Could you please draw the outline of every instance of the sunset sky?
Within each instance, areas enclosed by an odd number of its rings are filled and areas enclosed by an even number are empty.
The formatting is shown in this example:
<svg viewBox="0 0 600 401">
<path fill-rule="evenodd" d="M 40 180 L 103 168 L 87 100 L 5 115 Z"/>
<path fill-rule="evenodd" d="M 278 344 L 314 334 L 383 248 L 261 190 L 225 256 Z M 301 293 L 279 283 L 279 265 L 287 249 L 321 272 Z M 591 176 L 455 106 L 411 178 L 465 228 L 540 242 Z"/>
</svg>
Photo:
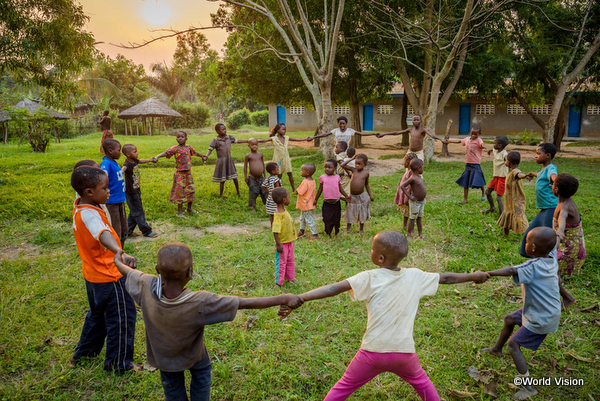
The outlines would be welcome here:
<svg viewBox="0 0 600 401">
<path fill-rule="evenodd" d="M 150 32 L 151 29 L 170 28 L 181 30 L 189 28 L 190 26 L 205 27 L 211 26 L 210 14 L 216 12 L 219 2 L 211 2 L 204 0 L 78 0 L 83 7 L 85 12 L 90 18 L 86 30 L 94 35 L 97 42 L 104 42 L 97 45 L 98 49 L 113 58 L 119 53 L 139 64 L 143 64 L 148 71 L 151 63 L 166 61 L 170 64 L 176 44 L 176 38 L 159 41 L 139 49 L 133 50 L 119 48 L 110 44 L 118 44 L 139 43 L 161 35 L 157 32 Z M 227 36 L 226 30 L 216 29 L 202 31 L 210 43 L 212 48 L 220 53 Z"/>
</svg>

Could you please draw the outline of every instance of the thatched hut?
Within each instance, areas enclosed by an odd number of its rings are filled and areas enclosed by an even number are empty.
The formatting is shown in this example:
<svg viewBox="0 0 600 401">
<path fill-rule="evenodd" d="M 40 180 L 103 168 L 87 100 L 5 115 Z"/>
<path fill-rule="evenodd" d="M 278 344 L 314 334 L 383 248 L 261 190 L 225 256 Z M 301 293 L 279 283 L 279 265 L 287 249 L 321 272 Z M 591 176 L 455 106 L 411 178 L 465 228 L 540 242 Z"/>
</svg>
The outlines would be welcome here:
<svg viewBox="0 0 600 401">
<path fill-rule="evenodd" d="M 26 98 L 12 107 L 15 109 L 23 109 L 27 111 L 31 115 L 32 115 L 39 111 L 46 113 L 56 120 L 66 120 L 71 118 L 59 112 L 43 107 L 38 101 L 34 101 Z M 7 144 L 8 131 L 7 122 L 11 120 L 9 113 L 6 111 L 2 111 L 0 114 L 0 123 L 4 123 L 4 143 Z M 60 138 L 57 129 L 55 135 L 56 141 L 60 143 Z"/>
<path fill-rule="evenodd" d="M 144 127 L 146 124 L 146 117 L 152 118 L 149 127 L 149 134 L 152 135 L 152 128 L 154 124 L 154 117 L 163 117 L 163 125 L 166 133 L 166 126 L 165 117 L 183 117 L 181 114 L 167 106 L 166 104 L 155 98 L 150 98 L 122 112 L 118 116 L 118 118 L 123 119 L 130 120 L 138 118 L 142 118 L 144 122 Z M 137 135 L 139 135 L 139 130 L 136 119 L 136 127 Z M 127 122 L 125 125 L 127 136 Z"/>
</svg>

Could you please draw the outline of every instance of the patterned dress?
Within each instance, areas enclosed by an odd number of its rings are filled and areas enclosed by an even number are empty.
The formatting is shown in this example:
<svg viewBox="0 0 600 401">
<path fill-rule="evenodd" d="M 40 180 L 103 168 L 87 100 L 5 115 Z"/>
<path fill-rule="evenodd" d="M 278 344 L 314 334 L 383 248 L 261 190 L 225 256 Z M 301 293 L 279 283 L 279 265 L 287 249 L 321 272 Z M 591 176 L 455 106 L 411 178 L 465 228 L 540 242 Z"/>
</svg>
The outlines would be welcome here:
<svg viewBox="0 0 600 401">
<path fill-rule="evenodd" d="M 281 174 L 289 173 L 293 172 L 289 155 L 288 151 L 289 137 L 284 135 L 284 143 L 281 142 L 278 135 L 276 135 L 272 138 L 273 148 L 274 146 L 273 162 L 276 162 L 279 166 L 280 171 L 278 172 Z"/>
<path fill-rule="evenodd" d="M 529 226 L 525 210 L 526 206 L 526 202 L 522 180 L 515 177 L 522 172 L 517 168 L 515 168 L 506 175 L 504 199 L 504 210 L 497 222 L 500 227 L 508 228 L 516 233 L 524 233 Z"/>
<path fill-rule="evenodd" d="M 277 181 L 281 187 L 282 182 L 278 177 L 274 175 L 267 178 L 263 181 L 262 185 L 268 189 L 268 195 L 266 203 L 266 210 L 267 214 L 272 215 L 275 213 L 277 206 L 273 200 L 271 195 Z"/>
<path fill-rule="evenodd" d="M 401 185 L 409 179 L 412 175 L 412 171 L 408 168 L 402 177 L 398 185 L 397 191 L 395 195 L 394 202 L 398 207 L 397 209 L 400 214 L 405 217 L 410 217 L 408 201 L 410 200 L 404 193 L 401 188 Z M 405 189 L 410 193 L 411 187 L 409 186 Z"/>
<path fill-rule="evenodd" d="M 191 171 L 191 156 L 200 156 L 200 154 L 196 152 L 192 146 L 188 145 L 181 146 L 177 145 L 172 147 L 165 152 L 167 159 L 175 155 L 176 165 L 176 170 L 174 174 L 173 183 L 169 201 L 176 204 L 181 204 L 196 201 L 194 181 Z"/>
<path fill-rule="evenodd" d="M 566 224 L 565 231 L 565 236 L 564 240 L 560 242 L 557 252 L 557 256 L 559 267 L 559 275 L 575 275 L 579 274 L 587 256 L 583 234 L 582 221 L 576 224 Z M 559 229 L 558 218 L 553 218 L 553 228 L 556 232 Z"/>
<path fill-rule="evenodd" d="M 238 178 L 237 171 L 231 155 L 231 144 L 237 142 L 236 138 L 230 134 L 223 137 L 218 136 L 212 140 L 209 146 L 209 150 L 216 150 L 217 156 L 216 164 L 212 180 L 214 182 L 219 182 L 219 183 Z"/>
</svg>

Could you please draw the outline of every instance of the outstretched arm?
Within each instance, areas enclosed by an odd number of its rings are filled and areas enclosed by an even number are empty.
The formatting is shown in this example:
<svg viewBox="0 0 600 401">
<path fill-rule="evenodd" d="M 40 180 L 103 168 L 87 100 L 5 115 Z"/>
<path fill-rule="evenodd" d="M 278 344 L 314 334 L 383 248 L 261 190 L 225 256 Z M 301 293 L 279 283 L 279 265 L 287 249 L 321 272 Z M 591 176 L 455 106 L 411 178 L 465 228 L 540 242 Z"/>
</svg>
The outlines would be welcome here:
<svg viewBox="0 0 600 401">
<path fill-rule="evenodd" d="M 333 134 L 332 133 L 330 130 L 330 132 L 317 135 L 316 135 L 312 137 L 307 138 L 308 141 L 311 141 L 315 139 L 325 137 Z"/>
<path fill-rule="evenodd" d="M 434 139 L 437 140 L 438 140 L 445 144 L 448 144 L 448 140 L 441 138 L 436 135 L 431 133 L 428 129 L 425 128 L 423 131 L 429 136 Z"/>
<path fill-rule="evenodd" d="M 473 273 L 440 273 L 439 284 L 453 284 L 472 281 L 479 284 L 484 283 L 490 276 L 489 272 L 485 272 L 477 271 Z"/>
<path fill-rule="evenodd" d="M 139 159 L 138 162 L 139 164 L 143 164 L 151 162 L 154 162 L 154 158 L 151 158 L 147 159 Z"/>
<path fill-rule="evenodd" d="M 513 266 L 508 266 L 510 267 L 507 267 L 491 271 L 489 271 L 486 273 L 490 276 L 513 276 L 517 275 L 517 268 Z"/>
<path fill-rule="evenodd" d="M 357 135 L 364 136 L 376 136 L 380 134 L 378 133 L 365 133 L 357 131 L 355 131 L 356 136 Z"/>
<path fill-rule="evenodd" d="M 300 142 L 305 142 L 309 141 L 310 137 L 299 138 L 289 137 L 288 135 L 289 141 Z"/>
<path fill-rule="evenodd" d="M 293 309 L 300 307 L 303 304 L 304 300 L 298 296 L 293 294 L 284 294 L 286 295 L 281 295 L 269 297 L 253 298 L 238 298 L 239 302 L 238 309 L 261 309 L 279 305 L 285 305 Z"/>
<path fill-rule="evenodd" d="M 343 292 L 351 290 L 351 286 L 347 280 L 344 280 L 337 283 L 324 286 L 299 295 L 304 301 L 308 301 L 315 300 L 335 296 Z"/>
<path fill-rule="evenodd" d="M 168 152 L 166 151 L 159 154 L 160 155 L 155 156 L 152 158 L 152 162 L 156 163 L 158 160 L 158 159 L 162 157 L 166 157 Z"/>
<path fill-rule="evenodd" d="M 379 138 L 382 138 L 383 136 L 392 135 L 399 135 L 404 134 L 410 132 L 410 129 L 404 129 L 404 130 L 388 132 L 386 133 L 379 133 L 375 135 Z"/>
<path fill-rule="evenodd" d="M 135 258 L 131 257 L 132 256 L 126 254 L 123 250 L 119 250 L 116 254 L 115 252 L 114 261 L 116 266 L 119 271 L 123 276 L 127 276 L 130 270 L 134 269 L 136 266 L 136 262 Z"/>
</svg>

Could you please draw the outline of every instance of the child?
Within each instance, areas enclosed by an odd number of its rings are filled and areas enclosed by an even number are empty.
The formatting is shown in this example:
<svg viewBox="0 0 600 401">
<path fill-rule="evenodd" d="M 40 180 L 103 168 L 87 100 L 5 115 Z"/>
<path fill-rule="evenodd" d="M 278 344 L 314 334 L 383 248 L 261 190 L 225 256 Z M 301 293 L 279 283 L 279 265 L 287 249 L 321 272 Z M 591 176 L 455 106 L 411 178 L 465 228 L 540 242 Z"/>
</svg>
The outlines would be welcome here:
<svg viewBox="0 0 600 401">
<path fill-rule="evenodd" d="M 479 271 L 470 274 L 450 273 L 428 273 L 416 268 L 402 268 L 398 265 L 408 252 L 408 244 L 406 239 L 401 233 L 390 231 L 382 231 L 374 237 L 371 250 L 371 261 L 380 268 L 361 272 L 356 275 L 338 283 L 322 287 L 300 295 L 304 302 L 334 296 L 347 291 L 352 301 L 364 301 L 368 311 L 367 329 L 359 350 L 341 378 L 325 397 L 325 401 L 344 400 L 352 393 L 379 374 L 385 372 L 393 372 L 411 384 L 423 400 L 432 401 L 440 399 L 434 386 L 421 366 L 415 350 L 413 335 L 414 321 L 421 297 L 433 295 L 437 292 L 438 284 L 450 284 L 471 281 L 478 283 L 485 282 L 489 276 L 485 273 Z"/>
<path fill-rule="evenodd" d="M 113 139 L 106 139 L 103 144 L 105 154 L 100 165 L 101 169 L 107 172 L 109 182 L 110 196 L 106 203 L 111 217 L 111 224 L 119 236 L 122 248 L 127 237 L 128 231 L 127 218 L 125 206 L 126 199 L 125 192 L 125 182 L 121 168 L 116 160 L 120 158 L 121 152 L 121 144 L 117 141 Z"/>
<path fill-rule="evenodd" d="M 474 125 L 471 130 L 469 138 L 458 139 L 454 140 L 448 140 L 449 143 L 460 143 L 467 148 L 466 149 L 465 161 L 466 165 L 465 170 L 461 176 L 456 182 L 459 185 L 464 188 L 464 192 L 463 201 L 458 204 L 466 204 L 468 201 L 468 194 L 469 188 L 476 188 L 481 189 L 481 201 L 485 201 L 484 190 L 486 183 L 485 178 L 481 169 L 480 165 L 482 157 L 482 152 L 488 150 L 479 136 L 481 135 L 481 127 L 478 125 Z"/>
<path fill-rule="evenodd" d="M 311 141 L 315 139 L 329 136 L 334 135 L 337 143 L 343 141 L 350 145 L 354 135 L 367 136 L 379 135 L 376 133 L 365 133 L 356 131 L 351 128 L 347 128 L 348 119 L 344 116 L 337 117 L 338 127 L 326 133 L 317 135 L 307 139 Z"/>
<path fill-rule="evenodd" d="M 409 166 L 412 173 L 409 179 L 402 184 L 401 185 L 401 189 L 405 195 L 409 198 L 409 209 L 410 219 L 407 232 L 407 237 L 410 241 L 414 230 L 415 220 L 416 220 L 419 238 L 424 238 L 422 234 L 422 218 L 424 211 L 426 192 L 426 188 L 422 177 L 420 176 L 423 174 L 424 162 L 420 159 L 416 158 L 411 161 Z M 408 191 L 408 187 L 410 187 L 410 194 Z"/>
<path fill-rule="evenodd" d="M 559 271 L 560 276 L 569 276 L 579 274 L 587 256 L 582 226 L 582 220 L 576 204 L 571 198 L 577 191 L 579 183 L 577 179 L 571 175 L 562 173 L 557 175 L 552 188 L 554 194 L 558 196 L 559 202 L 555 210 L 553 218 L 553 229 L 555 230 L 560 242 L 557 252 Z M 577 301 L 560 285 L 561 295 L 563 299 L 563 309 L 565 309 Z"/>
<path fill-rule="evenodd" d="M 435 140 L 439 140 L 446 145 L 449 141 L 429 132 L 426 128 L 420 126 L 422 119 L 420 115 L 414 115 L 412 119 L 413 127 L 403 130 L 377 134 L 377 139 L 387 135 L 399 135 L 409 133 L 410 137 L 409 148 L 408 153 L 412 153 L 416 154 L 418 158 L 424 161 L 423 142 L 426 134 Z"/>
<path fill-rule="evenodd" d="M 128 229 L 128 236 L 132 236 L 136 225 L 141 229 L 143 235 L 147 237 L 154 238 L 159 235 L 147 224 L 141 198 L 140 183 L 140 175 L 138 165 L 154 161 L 151 159 L 138 159 L 138 152 L 136 146 L 129 144 L 123 146 L 122 151 L 126 158 L 122 170 L 125 178 L 126 194 L 126 199 L 130 213 L 127 221 Z"/>
<path fill-rule="evenodd" d="M 558 197 L 552 192 L 552 184 L 558 174 L 556 165 L 552 164 L 552 160 L 556 154 L 556 148 L 554 144 L 550 143 L 542 143 L 536 149 L 535 162 L 544 166 L 539 173 L 531 172 L 526 175 L 529 177 L 537 177 L 535 186 L 536 198 L 536 208 L 541 209 L 530 224 L 525 233 L 522 240 L 519 254 L 524 257 L 529 257 L 525 250 L 525 245 L 528 232 L 536 227 L 552 227 L 555 209 L 558 203 Z"/>
<path fill-rule="evenodd" d="M 499 213 L 502 214 L 504 207 L 502 197 L 505 191 L 505 178 L 509 172 L 505 161 L 507 153 L 506 149 L 505 149 L 509 142 L 507 136 L 495 136 L 493 149 L 488 151 L 488 155 L 493 152 L 493 178 L 485 192 L 485 194 L 490 205 L 489 209 L 483 211 L 482 213 L 486 214 L 494 212 L 495 210 L 494 202 L 492 196 L 492 192 L 496 191 L 497 195 L 496 197 L 498 204 Z"/>
<path fill-rule="evenodd" d="M 403 230 L 407 231 L 407 226 L 410 215 L 409 203 L 409 199 L 404 193 L 401 188 L 402 184 L 410 178 L 412 174 L 412 170 L 410 169 L 410 165 L 411 161 L 419 157 L 414 153 L 407 152 L 404 158 L 404 166 L 406 169 L 406 171 L 399 182 L 397 191 L 395 195 L 394 202 L 398 207 L 398 211 L 403 217 Z M 406 191 L 411 192 L 410 186 L 406 186 Z"/>
<path fill-rule="evenodd" d="M 364 223 L 371 218 L 370 213 L 370 202 L 374 201 L 369 185 L 369 172 L 364 170 L 368 161 L 368 157 L 364 154 L 355 155 L 355 167 L 348 167 L 349 161 L 342 163 L 342 167 L 347 171 L 351 172 L 352 176 L 350 184 L 350 201 L 347 206 L 345 213 L 345 219 L 347 223 L 347 232 L 351 232 L 351 224 L 360 223 L 360 234 L 364 234 Z"/>
<path fill-rule="evenodd" d="M 295 277 L 294 242 L 296 238 L 295 226 L 290 214 L 286 211 L 285 207 L 290 204 L 290 199 L 288 191 L 284 188 L 275 188 L 272 192 L 272 199 L 277 205 L 276 210 L 273 216 L 272 229 L 276 246 L 276 263 L 275 282 L 280 288 L 284 283 L 284 281 L 290 281 L 296 284 L 298 283 Z"/>
<path fill-rule="evenodd" d="M 312 214 L 312 211 L 315 207 L 314 202 L 316 195 L 316 188 L 314 179 L 312 177 L 316 170 L 315 164 L 308 163 L 301 166 L 301 176 L 305 178 L 297 189 L 296 193 L 298 194 L 296 208 L 301 211 L 300 222 L 300 230 L 297 236 L 301 237 L 305 235 L 305 228 L 308 224 L 312 234 L 309 240 L 314 240 L 318 238 L 318 233 L 316 223 Z"/>
<path fill-rule="evenodd" d="M 75 366 L 81 357 L 93 357 L 99 355 L 106 339 L 106 354 L 103 369 L 121 372 L 133 369 L 134 336 L 136 319 L 136 311 L 134 302 L 125 289 L 125 280 L 114 265 L 113 258 L 116 253 L 121 252 L 119 236 L 108 220 L 101 207 L 109 198 L 109 180 L 104 170 L 89 166 L 81 166 L 73 171 L 71 178 L 71 185 L 81 197 L 75 201 L 73 212 L 73 230 L 76 243 L 82 262 L 82 269 L 86 287 L 89 306 L 78 345 L 68 366 Z M 135 259 L 123 254 L 125 263 L 135 268 Z M 110 146 L 104 146 L 108 154 L 112 154 Z"/>
<path fill-rule="evenodd" d="M 210 396 L 211 372 L 212 366 L 204 341 L 204 326 L 233 320 L 240 309 L 259 309 L 284 304 L 291 309 L 300 306 L 303 302 L 298 296 L 290 294 L 261 298 L 244 298 L 221 296 L 204 291 L 193 292 L 185 285 L 191 280 L 193 272 L 193 262 L 191 250 L 183 243 L 172 243 L 162 246 L 158 252 L 156 268 L 159 277 L 128 268 L 121 261 L 120 254 L 115 255 L 114 261 L 120 272 L 127 277 L 126 286 L 134 299 L 141 306 L 145 325 L 148 363 L 160 369 L 162 386 L 167 400 L 187 400 L 185 381 L 185 369 L 191 372 L 191 400 L 208 400 Z"/>
<path fill-rule="evenodd" d="M 528 225 L 527 217 L 525 212 L 526 206 L 526 202 L 522 180 L 529 177 L 518 169 L 521 158 L 519 152 L 510 152 L 506 157 L 505 163 L 509 170 L 505 180 L 505 196 L 506 205 L 497 222 L 499 226 L 504 228 L 504 237 L 508 236 L 510 229 L 517 233 L 523 233 Z"/>
<path fill-rule="evenodd" d="M 259 195 L 262 201 L 266 206 L 267 193 L 262 189 L 262 185 L 265 178 L 265 168 L 264 164 L 263 153 L 257 152 L 258 146 L 258 140 L 254 138 L 248 139 L 248 147 L 250 148 L 251 152 L 245 155 L 244 164 L 244 171 L 245 181 L 249 189 L 249 195 L 248 206 L 253 208 L 253 213 L 257 213 L 256 206 L 256 200 Z"/>
<path fill-rule="evenodd" d="M 274 188 L 281 187 L 281 180 L 278 176 L 279 172 L 279 167 L 277 163 L 273 162 L 269 162 L 266 166 L 266 171 L 271 175 L 266 179 L 262 182 L 262 188 L 267 194 L 266 207 L 266 211 L 269 216 L 271 224 L 273 223 L 273 215 L 276 209 L 276 205 L 272 198 L 272 192 Z"/>
<path fill-rule="evenodd" d="M 88 159 L 83 159 L 85 160 L 81 160 L 75 164 L 73 170 L 83 166 L 88 166 L 93 167 L 100 168 L 100 166 L 96 161 Z M 106 215 L 109 222 L 111 221 L 111 219 L 110 214 L 106 205 L 107 204 L 101 204 L 100 206 L 104 211 Z M 81 197 L 80 196 L 77 192 L 76 195 L 76 200 Z"/>
<path fill-rule="evenodd" d="M 214 128 L 218 136 L 211 141 L 207 154 L 203 158 L 205 163 L 212 151 L 216 149 L 217 153 L 217 159 L 212 181 L 220 183 L 220 191 L 219 198 L 222 198 L 223 194 L 225 181 L 229 180 L 233 180 L 238 197 L 241 197 L 237 176 L 237 171 L 231 155 L 231 143 L 247 143 L 247 140 L 239 140 L 231 135 L 227 135 L 225 125 L 221 123 L 217 123 Z"/>
<path fill-rule="evenodd" d="M 346 171 L 341 165 L 341 163 L 348 159 L 347 153 L 348 145 L 345 141 L 339 141 L 334 148 L 335 158 L 338 164 L 337 170 L 336 170 L 341 179 L 341 183 L 342 187 L 346 193 L 350 192 L 351 171 Z M 353 165 L 355 160 L 352 160 Z M 350 166 L 354 168 L 354 165 Z"/>
<path fill-rule="evenodd" d="M 109 110 L 104 110 L 102 115 L 99 120 L 100 128 L 103 133 L 101 141 L 100 152 L 104 153 L 103 143 L 107 139 L 113 139 L 113 134 L 111 130 L 111 119 L 109 116 Z"/>
<path fill-rule="evenodd" d="M 273 162 L 277 163 L 279 167 L 279 171 L 278 175 L 281 180 L 283 173 L 287 173 L 293 193 L 295 190 L 294 180 L 293 178 L 291 162 L 288 151 L 288 147 L 289 141 L 306 142 L 309 138 L 292 138 L 286 135 L 286 127 L 284 123 L 278 123 L 271 131 L 270 138 L 260 140 L 260 142 L 265 142 L 272 141 L 274 149 L 273 158 Z"/>
<path fill-rule="evenodd" d="M 524 292 L 524 302 L 523 307 L 505 316 L 503 328 L 496 342 L 492 347 L 480 350 L 496 356 L 502 356 L 502 348 L 508 340 L 508 348 L 521 379 L 529 377 L 527 362 L 521 350 L 521 346 L 531 350 L 535 352 L 548 334 L 557 331 L 559 325 L 561 312 L 561 303 L 559 289 L 558 266 L 556 255 L 557 238 L 555 232 L 549 227 L 538 227 L 531 230 L 526 237 L 526 246 L 527 254 L 537 257 L 520 265 L 487 272 L 490 276 L 511 276 L 516 284 L 521 284 Z M 514 395 L 512 399 L 521 400 L 537 394 L 537 390 L 526 382 L 521 381 L 523 384 L 521 389 Z M 511 337 L 515 325 L 522 327 Z"/>
<path fill-rule="evenodd" d="M 341 214 L 340 192 L 343 195 L 346 201 L 350 201 L 350 198 L 341 186 L 341 180 L 339 175 L 335 174 L 337 165 L 336 159 L 327 159 L 324 164 L 324 168 L 325 174 L 320 176 L 320 185 L 313 204 L 316 207 L 319 198 L 322 192 L 324 199 L 322 210 L 322 215 L 325 228 L 325 233 L 331 237 L 331 233 L 335 228 L 335 236 L 339 233 Z"/>
</svg>

